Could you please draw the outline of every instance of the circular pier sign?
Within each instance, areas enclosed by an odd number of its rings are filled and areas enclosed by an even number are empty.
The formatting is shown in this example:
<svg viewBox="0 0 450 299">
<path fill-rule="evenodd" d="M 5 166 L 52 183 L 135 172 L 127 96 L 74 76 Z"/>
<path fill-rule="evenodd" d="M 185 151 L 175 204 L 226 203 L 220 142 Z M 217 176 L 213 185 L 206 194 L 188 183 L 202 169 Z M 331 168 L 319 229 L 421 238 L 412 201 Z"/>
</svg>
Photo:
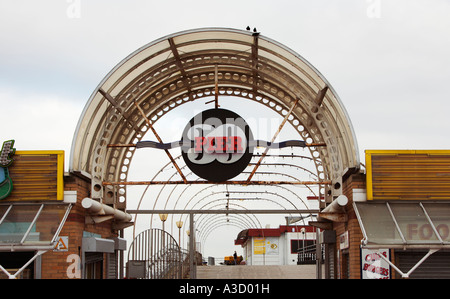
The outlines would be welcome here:
<svg viewBox="0 0 450 299">
<path fill-rule="evenodd" d="M 253 146 L 251 145 L 253 138 L 250 128 L 244 119 L 234 112 L 224 109 L 215 108 L 204 111 L 192 118 L 183 131 L 182 140 L 182 156 L 187 166 L 198 176 L 212 182 L 222 182 L 233 178 L 239 174 L 248 166 L 253 154 Z"/>
</svg>

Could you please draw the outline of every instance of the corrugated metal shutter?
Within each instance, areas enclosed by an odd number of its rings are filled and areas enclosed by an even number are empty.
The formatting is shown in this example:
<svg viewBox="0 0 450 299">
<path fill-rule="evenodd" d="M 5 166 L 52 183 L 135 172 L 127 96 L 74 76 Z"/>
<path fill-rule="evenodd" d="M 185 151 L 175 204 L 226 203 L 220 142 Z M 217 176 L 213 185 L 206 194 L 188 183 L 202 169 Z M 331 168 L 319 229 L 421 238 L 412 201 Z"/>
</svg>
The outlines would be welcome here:
<svg viewBox="0 0 450 299">
<path fill-rule="evenodd" d="M 107 263 L 107 279 L 117 279 L 117 251 L 114 253 L 107 254 L 108 258 Z"/>
<path fill-rule="evenodd" d="M 442 252 L 438 251 L 426 259 L 410 276 L 411 279 L 450 279 L 450 252 L 446 251 Z M 398 264 L 399 269 L 405 273 L 409 271 L 420 259 L 424 257 L 427 252 L 425 251 L 411 251 L 403 252 L 399 251 L 395 253 Z"/>
<path fill-rule="evenodd" d="M 334 244 L 330 245 L 329 243 L 327 247 L 326 247 L 328 251 L 328 264 L 329 274 L 329 278 L 334 279 L 336 274 L 335 273 L 335 248 Z"/>
</svg>

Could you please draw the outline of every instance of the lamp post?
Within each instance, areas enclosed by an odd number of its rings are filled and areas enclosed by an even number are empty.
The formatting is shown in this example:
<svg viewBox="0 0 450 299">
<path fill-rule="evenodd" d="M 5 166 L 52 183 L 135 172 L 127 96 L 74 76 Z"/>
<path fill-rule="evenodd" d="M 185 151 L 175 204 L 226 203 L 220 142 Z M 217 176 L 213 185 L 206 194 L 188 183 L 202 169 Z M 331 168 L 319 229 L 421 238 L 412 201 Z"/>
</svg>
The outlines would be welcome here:
<svg viewBox="0 0 450 299">
<path fill-rule="evenodd" d="M 181 249 L 181 229 L 183 225 L 183 223 L 180 219 L 180 221 L 176 221 L 176 226 L 178 227 L 179 231 L 179 245 Z"/>
<path fill-rule="evenodd" d="M 183 223 L 180 219 L 179 221 L 176 221 L 176 226 L 178 227 L 179 231 L 179 261 L 180 277 L 178 278 L 182 278 L 183 276 L 184 271 L 183 270 L 183 262 L 181 250 L 181 229 L 183 225 Z"/>
<path fill-rule="evenodd" d="M 168 216 L 168 214 L 159 214 L 160 219 L 162 222 L 162 243 L 164 247 L 166 246 L 165 241 L 165 221 L 167 220 Z"/>
<path fill-rule="evenodd" d="M 168 217 L 168 214 L 159 214 L 160 219 L 162 222 L 162 227 L 163 231 L 165 231 L 164 226 L 164 224 Z"/>
</svg>

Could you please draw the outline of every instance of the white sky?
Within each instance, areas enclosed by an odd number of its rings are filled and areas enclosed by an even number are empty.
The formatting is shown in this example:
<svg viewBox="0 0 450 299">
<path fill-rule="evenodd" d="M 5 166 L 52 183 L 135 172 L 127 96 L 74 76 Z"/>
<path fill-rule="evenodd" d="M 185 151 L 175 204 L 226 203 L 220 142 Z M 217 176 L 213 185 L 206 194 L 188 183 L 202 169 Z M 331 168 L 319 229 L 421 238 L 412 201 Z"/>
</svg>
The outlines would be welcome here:
<svg viewBox="0 0 450 299">
<path fill-rule="evenodd" d="M 307 1 L 301 0 L 193 1 L 45 0 L 0 0 L 0 142 L 15 138 L 17 150 L 46 149 L 61 149 L 66 151 L 66 170 L 73 134 L 83 108 L 94 89 L 107 73 L 126 56 L 140 47 L 160 37 L 183 30 L 206 27 L 223 27 L 244 29 L 248 26 L 255 27 L 264 35 L 289 47 L 306 59 L 324 75 L 339 95 L 352 121 L 358 142 L 362 163 L 365 149 L 449 149 L 450 111 L 449 81 L 450 77 L 450 0 L 325 0 Z M 237 249 L 231 245 L 227 252 Z"/>
</svg>

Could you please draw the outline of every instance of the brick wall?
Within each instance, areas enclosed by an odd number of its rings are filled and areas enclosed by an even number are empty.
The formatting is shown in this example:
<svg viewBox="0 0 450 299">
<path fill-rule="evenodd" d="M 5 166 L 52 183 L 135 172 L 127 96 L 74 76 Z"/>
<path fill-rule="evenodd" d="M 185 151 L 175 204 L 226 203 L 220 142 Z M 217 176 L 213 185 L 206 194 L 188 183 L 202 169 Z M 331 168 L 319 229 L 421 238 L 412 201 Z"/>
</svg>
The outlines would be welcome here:
<svg viewBox="0 0 450 299">
<path fill-rule="evenodd" d="M 350 279 L 361 279 L 360 252 L 360 246 L 363 236 L 353 208 L 353 189 L 366 189 L 366 179 L 364 174 L 358 173 L 350 176 L 343 181 L 343 194 L 347 196 L 349 200 L 349 202 L 346 208 L 346 212 L 348 217 L 348 221 L 344 223 L 334 223 L 333 228 L 336 232 L 336 250 L 339 250 L 339 237 L 347 231 L 348 231 L 349 243 L 349 248 L 340 252 L 340 264 L 336 266 L 340 268 L 341 277 L 345 277 L 346 268 L 343 264 L 343 257 L 348 258 L 349 269 L 348 270 Z"/>
<path fill-rule="evenodd" d="M 73 254 L 81 257 L 81 250 L 83 234 L 84 231 L 101 235 L 102 238 L 111 238 L 117 236 L 117 232 L 112 231 L 112 221 L 108 221 L 98 224 L 85 224 L 86 210 L 81 206 L 81 202 L 85 197 L 89 197 L 91 188 L 89 180 L 71 174 L 64 177 L 64 191 L 77 191 L 77 202 L 73 207 L 59 236 L 69 236 L 68 252 L 57 252 L 49 251 L 42 255 L 41 271 L 43 279 L 62 279 L 69 278 L 67 274 L 68 267 L 72 265 L 74 261 L 72 260 L 67 261 L 68 257 Z M 103 263 L 104 268 L 102 273 L 106 274 L 106 263 Z"/>
</svg>

